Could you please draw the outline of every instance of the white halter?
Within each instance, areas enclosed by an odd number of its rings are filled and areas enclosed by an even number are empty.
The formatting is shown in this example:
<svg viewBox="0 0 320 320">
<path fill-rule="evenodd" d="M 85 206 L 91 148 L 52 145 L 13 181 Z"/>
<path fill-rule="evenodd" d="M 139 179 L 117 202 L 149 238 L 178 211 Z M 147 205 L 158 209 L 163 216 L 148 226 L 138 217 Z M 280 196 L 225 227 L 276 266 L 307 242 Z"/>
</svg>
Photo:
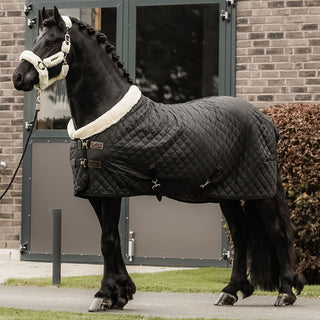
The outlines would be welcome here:
<svg viewBox="0 0 320 320">
<path fill-rule="evenodd" d="M 40 57 L 31 51 L 27 50 L 23 51 L 18 61 L 25 60 L 31 63 L 35 68 L 39 74 L 39 83 L 33 86 L 40 91 L 45 89 L 58 80 L 66 78 L 69 68 L 69 67 L 66 61 L 66 57 L 70 50 L 71 43 L 70 40 L 70 36 L 68 30 L 72 27 L 72 23 L 69 17 L 65 16 L 61 16 L 66 25 L 67 29 L 65 36 L 65 39 L 62 44 L 61 51 L 49 57 L 42 60 Z M 53 67 L 61 63 L 63 62 L 62 68 L 60 74 L 53 78 L 49 79 L 48 69 Z"/>
</svg>

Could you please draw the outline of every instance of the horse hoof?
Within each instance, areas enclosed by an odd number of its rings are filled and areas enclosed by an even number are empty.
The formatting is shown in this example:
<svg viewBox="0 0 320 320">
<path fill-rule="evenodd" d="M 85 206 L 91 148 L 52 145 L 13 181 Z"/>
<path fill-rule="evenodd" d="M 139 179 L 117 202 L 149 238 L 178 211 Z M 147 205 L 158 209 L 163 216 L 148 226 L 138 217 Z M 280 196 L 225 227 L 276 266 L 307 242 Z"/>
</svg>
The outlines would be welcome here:
<svg viewBox="0 0 320 320">
<path fill-rule="evenodd" d="M 286 306 L 293 305 L 296 300 L 296 296 L 293 294 L 280 293 L 278 296 L 276 301 L 274 305 L 277 306 Z"/>
<path fill-rule="evenodd" d="M 215 301 L 214 305 L 219 306 L 228 305 L 232 306 L 233 304 L 237 302 L 238 298 L 237 295 L 232 295 L 228 293 L 224 292 L 222 292 L 219 296 L 217 300 Z"/>
<path fill-rule="evenodd" d="M 110 309 L 111 309 L 112 305 L 112 301 L 110 299 L 98 298 L 94 298 L 94 299 L 90 306 L 88 311 L 91 312 L 101 312 L 106 311 Z"/>
</svg>

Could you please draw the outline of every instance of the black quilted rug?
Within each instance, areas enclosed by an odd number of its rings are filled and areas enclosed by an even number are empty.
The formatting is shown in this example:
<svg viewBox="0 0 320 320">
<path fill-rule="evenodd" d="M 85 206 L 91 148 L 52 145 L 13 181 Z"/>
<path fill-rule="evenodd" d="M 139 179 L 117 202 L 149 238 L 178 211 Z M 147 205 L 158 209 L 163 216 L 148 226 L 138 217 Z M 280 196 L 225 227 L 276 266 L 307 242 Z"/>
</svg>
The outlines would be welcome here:
<svg viewBox="0 0 320 320">
<path fill-rule="evenodd" d="M 124 197 L 140 195 L 155 195 L 160 199 L 162 195 L 184 201 L 195 202 L 217 201 L 221 199 L 264 199 L 273 197 L 276 191 L 277 169 L 277 160 L 276 149 L 278 133 L 272 122 L 254 106 L 239 99 L 231 97 L 213 97 L 201 99 L 182 104 L 170 105 L 156 103 L 143 96 L 139 102 L 118 122 L 103 132 L 91 137 L 86 141 L 71 141 L 71 162 L 73 170 L 75 195 L 82 197 L 102 196 L 109 197 Z"/>
</svg>

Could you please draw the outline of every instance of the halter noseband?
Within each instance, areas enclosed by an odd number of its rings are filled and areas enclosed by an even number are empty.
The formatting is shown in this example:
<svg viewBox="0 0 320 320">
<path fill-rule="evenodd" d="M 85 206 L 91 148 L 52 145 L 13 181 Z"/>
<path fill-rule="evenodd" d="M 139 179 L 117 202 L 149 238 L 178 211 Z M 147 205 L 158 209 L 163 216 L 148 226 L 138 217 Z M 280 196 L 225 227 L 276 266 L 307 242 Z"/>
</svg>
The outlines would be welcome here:
<svg viewBox="0 0 320 320">
<path fill-rule="evenodd" d="M 62 44 L 60 51 L 53 55 L 49 57 L 42 60 L 40 57 L 31 51 L 27 50 L 23 51 L 18 61 L 25 60 L 31 63 L 35 68 L 39 74 L 39 83 L 33 86 L 40 91 L 45 89 L 58 80 L 66 78 L 69 68 L 69 67 L 66 61 L 66 57 L 70 50 L 71 43 L 70 40 L 70 36 L 68 30 L 72 27 L 72 23 L 69 17 L 65 16 L 61 16 L 66 25 L 67 30 L 65 35 L 65 39 Z M 49 69 L 56 66 L 61 63 L 62 61 L 63 64 L 59 75 L 53 78 L 49 79 L 48 70 Z"/>
</svg>

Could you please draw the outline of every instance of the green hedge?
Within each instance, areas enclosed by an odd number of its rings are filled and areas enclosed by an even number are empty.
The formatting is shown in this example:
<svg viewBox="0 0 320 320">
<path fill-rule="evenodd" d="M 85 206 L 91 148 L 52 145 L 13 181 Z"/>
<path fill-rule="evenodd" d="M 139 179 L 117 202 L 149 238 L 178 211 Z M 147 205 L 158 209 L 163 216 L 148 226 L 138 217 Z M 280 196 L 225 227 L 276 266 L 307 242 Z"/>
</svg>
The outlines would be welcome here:
<svg viewBox="0 0 320 320">
<path fill-rule="evenodd" d="M 298 103 L 287 105 L 278 105 L 263 111 L 269 116 L 279 129 L 280 135 L 280 139 L 278 145 L 278 156 L 284 187 L 286 191 L 294 227 L 295 247 L 298 270 L 303 274 L 309 284 L 320 284 L 320 105 Z"/>
</svg>

